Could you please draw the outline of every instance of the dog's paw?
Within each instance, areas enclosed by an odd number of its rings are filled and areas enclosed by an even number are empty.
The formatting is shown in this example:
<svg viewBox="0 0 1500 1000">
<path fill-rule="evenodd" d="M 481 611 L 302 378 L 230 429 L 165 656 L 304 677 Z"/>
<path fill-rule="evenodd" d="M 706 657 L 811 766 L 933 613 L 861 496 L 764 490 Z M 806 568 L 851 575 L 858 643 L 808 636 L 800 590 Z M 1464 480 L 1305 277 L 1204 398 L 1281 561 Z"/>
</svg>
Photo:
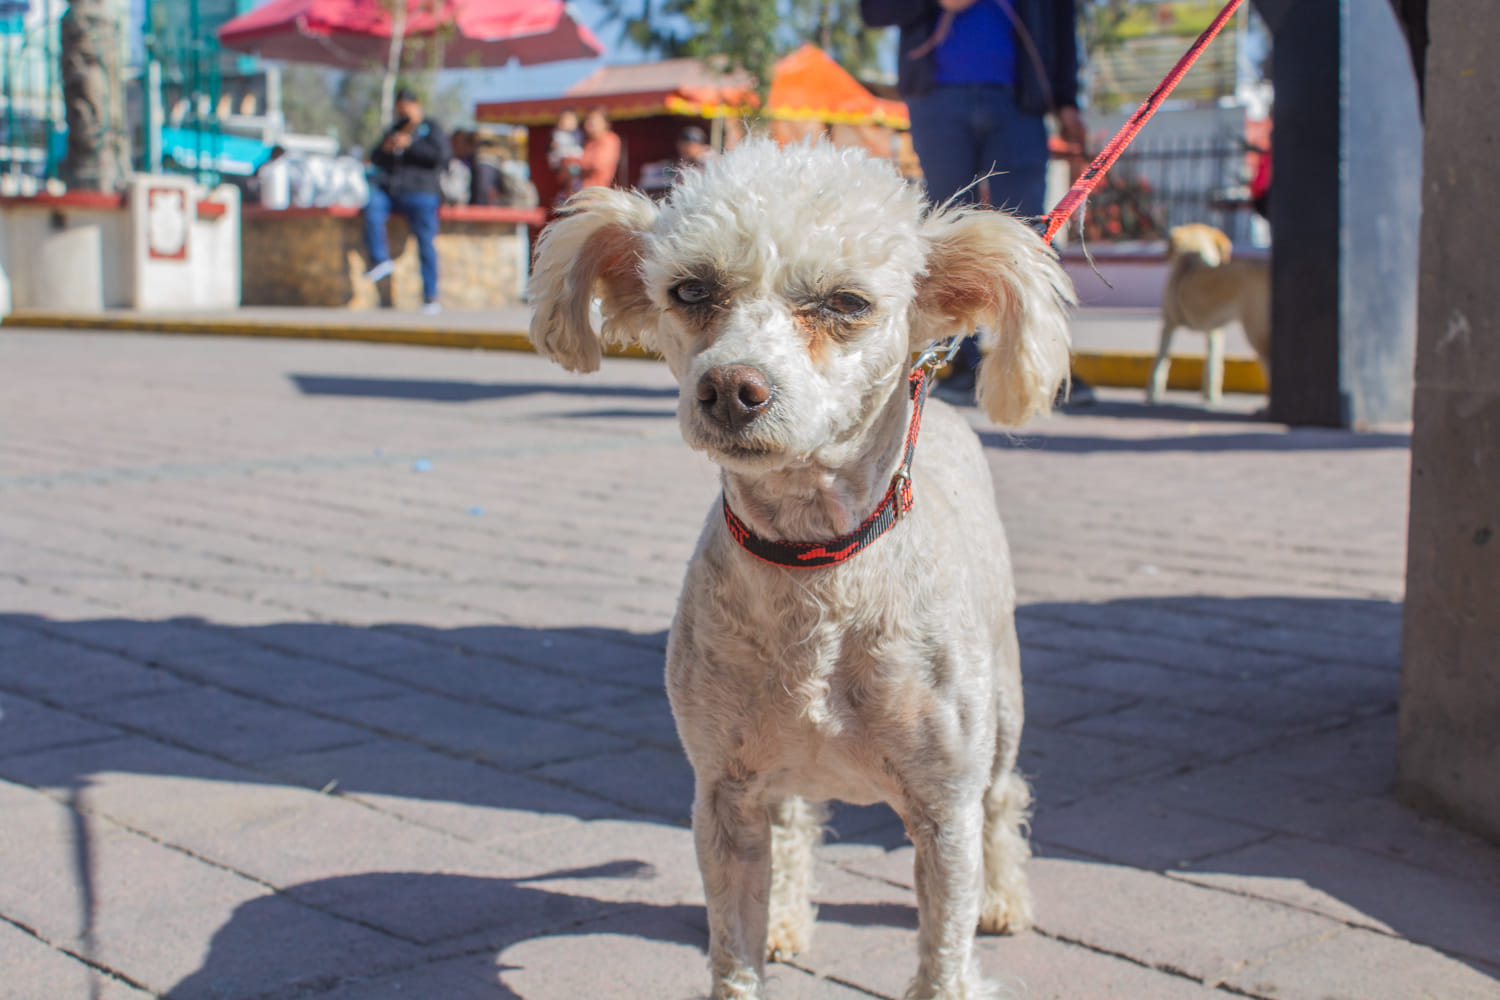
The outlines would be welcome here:
<svg viewBox="0 0 1500 1000">
<path fill-rule="evenodd" d="M 799 921 L 776 921 L 768 928 L 766 958 L 772 962 L 784 962 L 807 950 L 811 942 L 811 918 Z"/>
<path fill-rule="evenodd" d="M 1021 933 L 1032 928 L 1034 924 L 1032 899 L 1029 892 L 1024 889 L 1007 897 L 988 898 L 982 905 L 978 927 L 980 933 L 996 935 Z"/>
</svg>

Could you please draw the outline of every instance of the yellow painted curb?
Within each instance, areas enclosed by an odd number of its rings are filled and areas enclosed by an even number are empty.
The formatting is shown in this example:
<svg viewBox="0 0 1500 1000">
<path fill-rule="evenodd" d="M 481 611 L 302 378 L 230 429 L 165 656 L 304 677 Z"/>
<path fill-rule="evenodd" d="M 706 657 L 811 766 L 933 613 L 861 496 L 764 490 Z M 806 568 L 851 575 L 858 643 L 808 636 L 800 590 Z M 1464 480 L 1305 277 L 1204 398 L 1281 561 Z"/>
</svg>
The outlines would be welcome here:
<svg viewBox="0 0 1500 1000">
<path fill-rule="evenodd" d="M 1154 360 L 1154 354 L 1143 352 L 1114 351 L 1075 354 L 1073 358 L 1073 373 L 1091 385 L 1110 387 L 1142 388 L 1146 386 Z M 1263 394 L 1268 393 L 1268 383 L 1259 362 L 1252 358 L 1226 358 L 1224 368 L 1223 391 L 1234 393 Z M 1205 357 L 1173 355 L 1168 374 L 1168 388 L 1194 391 L 1201 388 Z"/>
<path fill-rule="evenodd" d="M 13 312 L 0 321 L 3 326 L 53 329 L 332 340 L 489 350 L 532 351 L 525 331 L 473 331 L 433 325 L 426 326 L 368 323 L 317 323 L 302 325 L 286 322 L 183 317 L 84 314 L 24 310 Z M 1074 374 L 1095 386 L 1145 388 L 1154 356 L 1145 352 L 1110 351 L 1077 353 L 1073 358 Z M 1257 360 L 1231 357 L 1225 361 L 1224 392 L 1265 394 L 1269 386 Z M 1174 356 L 1169 371 L 1168 388 L 1192 390 L 1202 386 L 1203 356 Z M 607 356 L 653 359 L 657 356 L 633 346 L 605 345 Z"/>
</svg>

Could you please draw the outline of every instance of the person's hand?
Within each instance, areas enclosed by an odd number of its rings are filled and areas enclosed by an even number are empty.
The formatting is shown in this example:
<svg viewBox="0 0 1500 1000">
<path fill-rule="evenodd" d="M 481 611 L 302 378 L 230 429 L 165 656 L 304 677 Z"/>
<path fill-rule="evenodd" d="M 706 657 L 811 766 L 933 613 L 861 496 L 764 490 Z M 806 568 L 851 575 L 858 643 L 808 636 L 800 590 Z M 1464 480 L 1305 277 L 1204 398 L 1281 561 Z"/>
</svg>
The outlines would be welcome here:
<svg viewBox="0 0 1500 1000">
<path fill-rule="evenodd" d="M 945 10 L 953 12 L 960 12 L 968 8 L 974 4 L 977 0 L 939 0 L 940 6 Z"/>
<path fill-rule="evenodd" d="M 388 151 L 395 153 L 400 153 L 406 150 L 410 146 L 412 139 L 410 134 L 403 131 L 393 133 L 388 140 Z"/>
<path fill-rule="evenodd" d="M 1071 179 L 1076 180 L 1085 168 L 1087 151 L 1086 146 L 1086 131 L 1078 108 L 1069 106 L 1058 109 L 1059 135 L 1068 147 L 1068 158 L 1070 167 Z"/>
</svg>

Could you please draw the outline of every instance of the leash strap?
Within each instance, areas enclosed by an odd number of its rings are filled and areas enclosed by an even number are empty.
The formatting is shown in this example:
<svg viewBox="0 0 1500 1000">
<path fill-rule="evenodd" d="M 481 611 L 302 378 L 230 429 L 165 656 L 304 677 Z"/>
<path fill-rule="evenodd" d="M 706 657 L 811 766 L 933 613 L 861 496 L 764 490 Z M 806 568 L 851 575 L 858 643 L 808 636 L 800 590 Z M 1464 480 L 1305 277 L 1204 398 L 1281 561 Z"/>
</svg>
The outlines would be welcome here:
<svg viewBox="0 0 1500 1000">
<path fill-rule="evenodd" d="M 1090 194 L 1190 68 L 1239 7 L 1242 0 L 1229 0 L 1221 11 L 1162 81 L 1126 122 L 1048 215 L 1043 241 L 1049 244 L 1074 212 Z"/>
<path fill-rule="evenodd" d="M 803 542 L 770 540 L 757 535 L 734 514 L 725 496 L 722 504 L 727 526 L 734 540 L 749 553 L 766 562 L 793 568 L 810 568 L 827 566 L 843 562 L 866 548 L 893 527 L 914 505 L 910 472 L 922 414 L 929 388 L 926 368 L 918 367 L 909 375 L 909 389 L 913 404 L 902 463 L 894 475 L 889 487 L 877 508 L 857 529 L 833 539 L 819 542 Z"/>
</svg>

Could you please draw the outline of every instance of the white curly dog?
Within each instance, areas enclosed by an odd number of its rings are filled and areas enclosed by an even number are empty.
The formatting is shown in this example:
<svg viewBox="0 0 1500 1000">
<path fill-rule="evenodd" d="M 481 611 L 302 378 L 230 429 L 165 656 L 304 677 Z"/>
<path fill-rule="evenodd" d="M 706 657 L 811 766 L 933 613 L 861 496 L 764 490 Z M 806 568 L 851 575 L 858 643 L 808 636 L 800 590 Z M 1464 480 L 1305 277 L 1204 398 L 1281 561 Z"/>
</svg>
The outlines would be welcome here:
<svg viewBox="0 0 1500 1000">
<path fill-rule="evenodd" d="M 808 946 L 814 918 L 810 886 L 824 800 L 891 804 L 914 844 L 920 963 L 907 997 L 925 1000 L 990 997 L 973 952 L 974 934 L 1029 928 L 1033 908 L 1024 870 L 1029 789 L 1015 768 L 1023 715 L 1012 567 L 978 438 L 957 411 L 934 399 L 916 429 L 912 353 L 982 324 L 994 340 L 979 378 L 979 406 L 995 421 L 1014 426 L 1049 408 L 1068 371 L 1067 308 L 1073 293 L 1052 252 L 1023 223 L 999 211 L 934 208 L 886 162 L 817 141 L 788 148 L 754 138 L 685 177 L 661 206 L 636 193 L 594 187 L 578 194 L 540 238 L 533 281 L 535 347 L 571 371 L 597 370 L 602 346 L 589 317 L 598 300 L 604 340 L 641 346 L 663 356 L 681 388 L 678 417 L 684 439 L 722 467 L 722 503 L 709 516 L 686 576 L 667 651 L 667 687 L 679 733 L 696 776 L 692 823 L 707 905 L 714 1000 L 761 997 L 766 959 L 789 958 Z"/>
</svg>

